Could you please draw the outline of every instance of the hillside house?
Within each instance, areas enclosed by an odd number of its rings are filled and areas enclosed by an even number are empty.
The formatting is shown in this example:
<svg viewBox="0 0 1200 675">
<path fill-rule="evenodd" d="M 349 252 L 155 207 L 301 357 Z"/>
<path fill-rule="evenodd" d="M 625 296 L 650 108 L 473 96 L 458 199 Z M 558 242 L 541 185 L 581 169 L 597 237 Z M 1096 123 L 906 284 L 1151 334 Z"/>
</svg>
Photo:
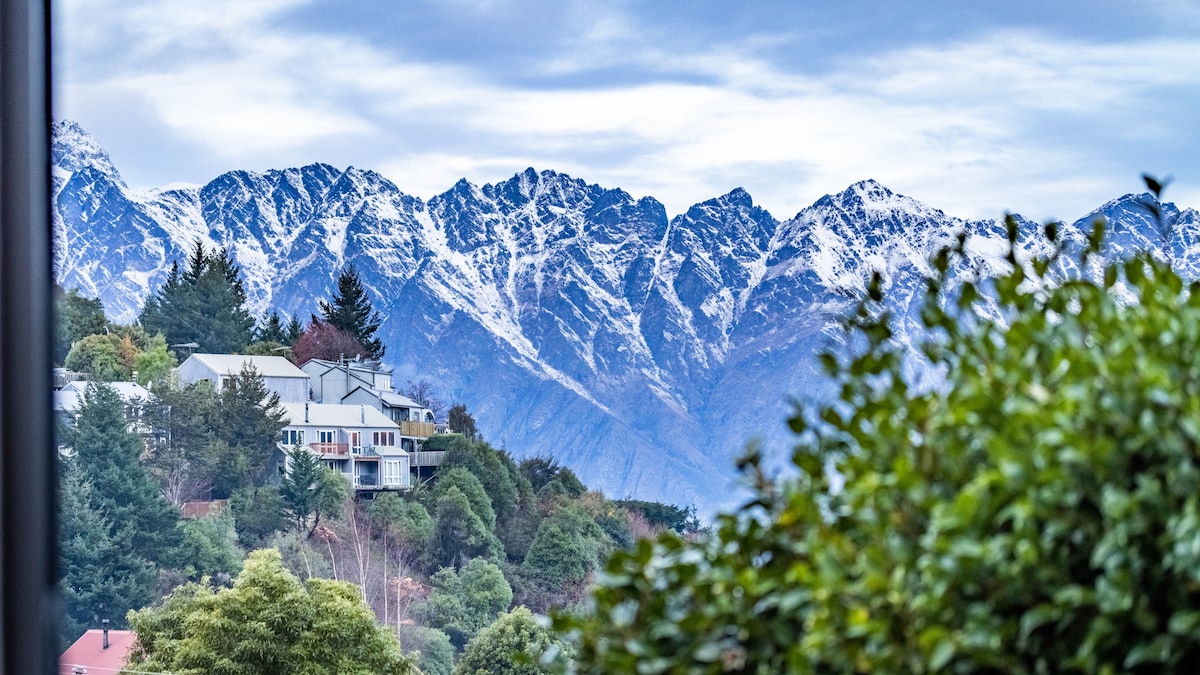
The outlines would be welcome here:
<svg viewBox="0 0 1200 675">
<path fill-rule="evenodd" d="M 437 425 L 433 411 L 411 399 L 391 390 L 391 373 L 368 361 L 332 361 L 312 359 L 302 365 L 301 369 L 310 375 L 313 401 L 325 404 L 366 405 L 380 411 L 399 427 L 402 448 L 411 453 L 416 453 L 422 440 L 446 431 L 445 425 Z M 420 453 L 419 460 L 414 455 L 414 464 L 434 468 L 440 463 L 441 453 Z"/>
<path fill-rule="evenodd" d="M 92 383 L 84 381 L 69 381 L 62 388 L 53 392 L 53 409 L 56 421 L 67 427 L 74 427 L 88 386 Z M 132 430 L 140 431 L 140 422 L 143 404 L 150 399 L 150 391 L 135 382 L 99 382 L 98 385 L 104 385 L 114 388 L 125 405 L 126 419 Z"/>
<path fill-rule="evenodd" d="M 400 433 L 394 422 L 374 408 L 364 405 L 347 405 L 312 403 L 287 403 L 283 405 L 289 423 L 282 430 L 278 445 L 281 452 L 287 452 L 298 444 L 320 457 L 325 465 L 343 474 L 357 490 L 407 489 L 412 486 L 410 455 L 402 446 Z"/>
<path fill-rule="evenodd" d="M 359 388 L 385 392 L 392 391 L 391 372 L 385 370 L 374 362 L 368 361 L 331 361 L 320 359 L 311 359 L 300 366 L 309 378 L 313 401 L 318 403 L 339 404 L 348 393 Z"/>
<path fill-rule="evenodd" d="M 302 403 L 309 400 L 310 377 L 285 358 L 280 356 L 237 355 L 223 354 L 193 354 L 178 367 L 177 372 L 181 381 L 189 384 L 204 380 L 210 381 L 216 391 L 221 391 L 229 380 L 240 373 L 246 364 L 251 365 L 262 378 L 267 389 L 279 395 L 281 403 Z"/>
<path fill-rule="evenodd" d="M 300 367 L 309 375 L 311 382 L 310 388 L 313 402 L 331 404 L 368 405 L 380 411 L 402 427 L 402 435 L 411 438 L 426 438 L 437 433 L 436 421 L 433 412 L 415 401 L 392 390 L 391 372 L 384 370 L 372 361 L 330 361 L 312 358 Z"/>
</svg>

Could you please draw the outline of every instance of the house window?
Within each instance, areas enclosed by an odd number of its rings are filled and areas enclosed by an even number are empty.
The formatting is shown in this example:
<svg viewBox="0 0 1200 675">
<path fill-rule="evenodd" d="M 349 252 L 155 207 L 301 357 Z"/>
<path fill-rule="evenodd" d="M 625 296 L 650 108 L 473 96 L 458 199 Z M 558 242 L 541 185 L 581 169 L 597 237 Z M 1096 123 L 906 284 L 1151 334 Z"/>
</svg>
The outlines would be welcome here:
<svg viewBox="0 0 1200 675">
<path fill-rule="evenodd" d="M 400 486 L 404 484 L 403 475 L 404 469 L 402 460 L 385 460 L 382 462 L 383 484 L 389 486 Z"/>
<path fill-rule="evenodd" d="M 383 432 L 377 431 L 373 433 L 373 446 L 395 446 L 395 432 Z"/>
<path fill-rule="evenodd" d="M 323 443 L 335 443 L 335 432 L 332 430 L 318 430 L 318 442 Z"/>
<path fill-rule="evenodd" d="M 282 444 L 289 447 L 304 444 L 304 430 L 287 429 L 282 430 Z"/>
<path fill-rule="evenodd" d="M 352 447 L 357 448 L 361 447 L 361 432 L 353 431 L 354 432 L 349 432 L 350 444 Z"/>
</svg>

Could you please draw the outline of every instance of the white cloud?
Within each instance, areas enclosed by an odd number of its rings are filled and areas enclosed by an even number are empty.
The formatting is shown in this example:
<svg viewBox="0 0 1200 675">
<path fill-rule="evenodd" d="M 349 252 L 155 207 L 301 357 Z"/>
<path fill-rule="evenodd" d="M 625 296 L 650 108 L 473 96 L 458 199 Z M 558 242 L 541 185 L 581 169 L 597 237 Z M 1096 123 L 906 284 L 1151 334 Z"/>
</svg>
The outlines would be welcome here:
<svg viewBox="0 0 1200 675">
<path fill-rule="evenodd" d="M 841 59 L 837 70 L 805 73 L 765 60 L 756 50 L 762 38 L 748 38 L 744 48 L 724 46 L 697 53 L 675 53 L 648 42 L 622 12 L 594 10 L 577 49 L 548 60 L 532 78 L 539 86 L 509 87 L 465 67 L 409 62 L 392 52 L 343 36 L 279 29 L 279 15 L 297 2 L 223 3 L 211 14 L 206 3 L 178 11 L 147 2 L 122 11 L 88 1 L 74 1 L 72 26 L 96 17 L 95 31 L 111 28 L 130 43 L 118 68 L 84 70 L 71 67 L 105 47 L 102 38 L 83 39 L 77 56 L 66 59 L 68 111 L 84 107 L 93 89 L 120 90 L 152 107 L 165 126 L 233 163 L 266 161 L 278 166 L 327 159 L 298 155 L 320 149 L 357 165 L 379 169 L 403 190 L 426 196 L 447 189 L 461 176 L 478 183 L 503 179 L 531 164 L 662 199 L 672 213 L 741 185 L 778 216 L 788 216 L 820 196 L 868 176 L 957 215 L 995 217 L 1010 207 L 1034 217 L 1074 217 L 1116 194 L 1135 189 L 1139 157 L 1122 155 L 1123 143 L 1171 145 L 1172 126 L 1156 105 L 1165 94 L 1195 98 L 1200 78 L 1200 40 L 1186 39 L 1105 44 L 1056 41 L 1039 34 L 1002 32 L 967 41 Z M 600 66 L 636 69 L 635 84 L 593 85 L 582 75 Z"/>
</svg>

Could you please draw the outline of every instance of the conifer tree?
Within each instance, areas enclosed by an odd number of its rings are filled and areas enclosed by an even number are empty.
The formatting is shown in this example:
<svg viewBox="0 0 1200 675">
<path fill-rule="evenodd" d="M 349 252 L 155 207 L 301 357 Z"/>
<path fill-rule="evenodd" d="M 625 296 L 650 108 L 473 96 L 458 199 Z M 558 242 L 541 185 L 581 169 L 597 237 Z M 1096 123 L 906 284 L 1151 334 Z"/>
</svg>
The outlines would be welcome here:
<svg viewBox="0 0 1200 675">
<path fill-rule="evenodd" d="M 230 353 L 239 351 L 252 341 L 254 321 L 245 307 L 246 293 L 239 269 L 226 249 L 206 250 L 202 242 L 198 241 L 187 261 L 186 271 L 180 272 L 178 262 L 174 263 L 163 286 L 147 300 L 139 320 L 148 333 L 162 332 L 169 344 L 197 343 L 199 352 Z"/>
<path fill-rule="evenodd" d="M 299 319 L 295 316 L 293 316 L 287 325 L 285 330 L 286 340 L 284 343 L 290 346 L 296 342 L 303 333 L 303 327 Z"/>
<path fill-rule="evenodd" d="M 63 461 L 63 474 L 60 486 L 60 543 L 59 550 L 60 584 L 64 609 L 59 633 L 65 642 L 73 641 L 90 628 L 98 626 L 101 619 L 109 618 L 115 628 L 123 628 L 126 613 L 131 609 L 137 609 L 153 601 L 158 575 L 154 565 L 130 545 L 129 537 L 132 533 L 128 527 L 119 528 L 103 509 L 97 507 L 98 499 L 91 482 L 86 479 L 73 459 Z"/>
<path fill-rule="evenodd" d="M 277 311 L 274 310 L 265 318 L 260 326 L 255 330 L 255 342 L 274 342 L 283 345 L 290 345 L 291 343 L 285 327 Z"/>
<path fill-rule="evenodd" d="M 179 514 L 161 494 L 161 486 L 138 461 L 146 448 L 143 440 L 127 428 L 124 404 L 115 390 L 107 385 L 92 384 L 87 390 L 80 410 L 76 429 L 67 434 L 66 439 L 83 478 L 92 484 L 94 491 L 93 508 L 100 510 L 111 521 L 113 538 L 125 540 L 135 550 L 152 562 L 160 563 L 173 553 L 179 538 L 176 526 Z"/>
<path fill-rule="evenodd" d="M 226 497 L 239 488 L 263 485 L 275 459 L 276 441 L 282 428 L 286 425 L 286 413 L 279 403 L 279 396 L 267 389 L 262 377 L 253 366 L 246 364 L 240 373 L 228 380 L 228 386 L 218 394 L 213 427 L 217 439 L 206 450 L 203 462 L 211 476 L 216 497 Z"/>
<path fill-rule="evenodd" d="M 331 303 L 321 300 L 319 304 L 324 321 L 349 334 L 367 349 L 367 357 L 374 360 L 381 360 L 385 351 L 384 344 L 374 335 L 381 322 L 379 313 L 373 309 L 357 271 L 351 263 L 343 268 L 339 275 L 337 291 Z"/>
</svg>

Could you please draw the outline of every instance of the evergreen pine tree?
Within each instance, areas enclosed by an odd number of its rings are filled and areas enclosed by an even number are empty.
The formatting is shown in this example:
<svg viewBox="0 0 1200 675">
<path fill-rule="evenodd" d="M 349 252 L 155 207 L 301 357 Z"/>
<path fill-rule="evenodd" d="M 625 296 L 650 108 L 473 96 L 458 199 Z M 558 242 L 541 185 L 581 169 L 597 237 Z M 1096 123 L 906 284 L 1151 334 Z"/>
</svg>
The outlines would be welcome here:
<svg viewBox="0 0 1200 675">
<path fill-rule="evenodd" d="M 124 404 L 115 390 L 107 385 L 92 384 L 85 393 L 76 428 L 66 436 L 83 479 L 90 482 L 94 491 L 93 507 L 101 511 L 112 523 L 113 539 L 126 540 L 130 547 L 154 563 L 161 563 L 172 554 L 179 541 L 177 526 L 179 512 L 161 495 L 161 486 L 139 462 L 145 446 L 141 438 L 127 428 Z"/>
<path fill-rule="evenodd" d="M 351 264 L 343 268 L 339 275 L 337 292 L 331 303 L 321 300 L 319 304 L 324 321 L 351 335 L 368 350 L 368 359 L 381 360 L 386 348 L 374 335 L 381 322 L 379 313 L 373 309 L 355 267 Z"/>
<path fill-rule="evenodd" d="M 304 332 L 303 327 L 299 319 L 294 315 L 290 320 L 285 329 L 286 339 L 283 343 L 290 346 L 294 344 Z"/>
<path fill-rule="evenodd" d="M 178 263 L 174 263 L 163 286 L 148 298 L 139 319 L 148 333 L 162 333 L 170 345 L 197 342 L 199 352 L 230 353 L 239 351 L 252 341 L 254 321 L 245 307 L 246 293 L 238 267 L 227 250 L 220 248 L 209 253 L 198 240 L 186 263 L 186 269 L 181 272 Z"/>
<path fill-rule="evenodd" d="M 246 364 L 239 374 L 229 379 L 226 388 L 218 394 L 213 425 L 216 441 L 208 446 L 202 463 L 212 478 L 215 497 L 226 497 L 239 488 L 264 485 L 276 458 L 276 440 L 286 423 L 286 414 L 279 403 L 279 396 L 267 389 L 262 377 L 251 365 Z"/>
<path fill-rule="evenodd" d="M 287 332 L 277 311 L 273 310 L 256 330 L 255 337 L 255 342 L 272 342 L 287 345 L 291 344 Z"/>
<path fill-rule="evenodd" d="M 146 605 L 154 601 L 158 575 L 154 565 L 130 544 L 130 527 L 119 527 L 98 504 L 98 499 L 91 482 L 86 479 L 72 458 L 62 462 L 64 471 L 60 485 L 60 534 L 59 561 L 64 612 L 60 626 L 60 635 L 65 642 L 73 641 L 90 628 L 98 627 L 101 619 L 109 618 L 115 628 L 124 628 L 126 612 Z"/>
</svg>

